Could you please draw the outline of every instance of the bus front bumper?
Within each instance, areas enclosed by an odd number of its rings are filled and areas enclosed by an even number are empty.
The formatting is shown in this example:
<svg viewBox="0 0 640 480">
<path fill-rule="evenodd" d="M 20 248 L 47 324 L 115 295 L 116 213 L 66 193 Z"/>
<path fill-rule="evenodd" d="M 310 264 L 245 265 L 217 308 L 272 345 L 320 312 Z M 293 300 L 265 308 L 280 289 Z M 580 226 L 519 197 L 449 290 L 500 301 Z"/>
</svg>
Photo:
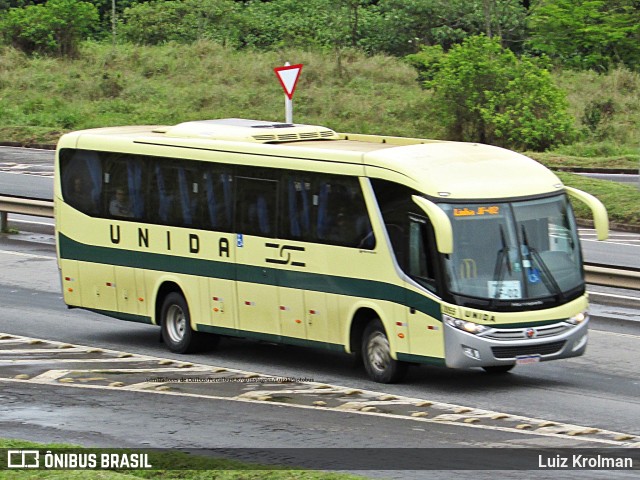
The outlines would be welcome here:
<svg viewBox="0 0 640 480">
<path fill-rule="evenodd" d="M 471 334 L 444 323 L 445 351 L 445 362 L 448 367 L 455 368 L 485 367 L 534 363 L 551 360 L 580 356 L 585 352 L 588 338 L 588 318 L 583 322 L 576 326 L 564 321 L 542 327 L 527 327 L 503 329 L 496 327 L 480 334 Z"/>
</svg>

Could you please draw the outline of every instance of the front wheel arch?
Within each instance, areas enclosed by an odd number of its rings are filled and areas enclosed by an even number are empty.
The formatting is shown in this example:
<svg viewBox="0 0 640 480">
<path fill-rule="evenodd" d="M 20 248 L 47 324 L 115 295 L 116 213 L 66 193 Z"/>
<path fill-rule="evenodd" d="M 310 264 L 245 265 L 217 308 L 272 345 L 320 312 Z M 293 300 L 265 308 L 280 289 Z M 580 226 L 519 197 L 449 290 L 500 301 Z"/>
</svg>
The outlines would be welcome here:
<svg viewBox="0 0 640 480">
<path fill-rule="evenodd" d="M 164 281 L 157 290 L 155 300 L 154 319 L 154 323 L 159 326 L 161 326 L 162 322 L 161 314 L 163 303 L 168 295 L 173 292 L 180 293 L 186 300 L 186 297 L 181 289 L 178 284 L 172 281 Z"/>
</svg>

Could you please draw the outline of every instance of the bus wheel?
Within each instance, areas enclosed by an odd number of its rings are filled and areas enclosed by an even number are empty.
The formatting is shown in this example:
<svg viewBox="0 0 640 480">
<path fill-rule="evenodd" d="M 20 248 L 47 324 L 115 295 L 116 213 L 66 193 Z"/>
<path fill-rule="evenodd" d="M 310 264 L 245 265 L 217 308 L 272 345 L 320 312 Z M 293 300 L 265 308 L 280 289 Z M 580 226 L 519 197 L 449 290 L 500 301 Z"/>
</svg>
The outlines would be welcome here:
<svg viewBox="0 0 640 480">
<path fill-rule="evenodd" d="M 381 383 L 394 383 L 400 381 L 406 373 L 407 369 L 407 364 L 403 362 L 395 360 L 391 357 L 390 345 L 384 328 L 380 320 L 376 319 L 368 324 L 364 331 L 362 339 L 362 357 L 367 373 L 372 380 Z"/>
<path fill-rule="evenodd" d="M 500 365 L 498 366 L 492 366 L 482 367 L 485 371 L 486 373 L 493 374 L 503 374 L 507 373 L 512 370 L 515 366 L 516 365 Z"/>
<path fill-rule="evenodd" d="M 177 353 L 191 353 L 200 349 L 203 344 L 203 334 L 192 330 L 190 323 L 190 318 L 189 309 L 186 301 L 180 293 L 172 292 L 165 297 L 161 311 L 161 321 L 162 337 L 165 343 L 172 352 Z"/>
</svg>

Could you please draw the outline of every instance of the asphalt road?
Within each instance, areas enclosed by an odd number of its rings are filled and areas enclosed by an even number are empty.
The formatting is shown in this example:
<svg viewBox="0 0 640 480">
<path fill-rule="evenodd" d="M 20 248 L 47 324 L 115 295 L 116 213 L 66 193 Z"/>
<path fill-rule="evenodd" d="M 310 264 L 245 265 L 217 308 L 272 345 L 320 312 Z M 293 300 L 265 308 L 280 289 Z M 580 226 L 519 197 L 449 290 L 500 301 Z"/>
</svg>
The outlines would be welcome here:
<svg viewBox="0 0 640 480">
<path fill-rule="evenodd" d="M 580 174 L 592 178 L 617 182 L 621 183 L 636 184 L 640 189 L 640 180 L 638 174 L 597 174 L 590 173 L 586 174 Z"/>
<path fill-rule="evenodd" d="M 49 200 L 53 200 L 53 184 L 52 180 L 53 170 L 54 152 L 49 150 L 30 149 L 0 146 L 0 194 L 19 197 Z M 27 172 L 30 175 L 15 175 Z"/>
<path fill-rule="evenodd" d="M 640 377 L 638 369 L 640 332 L 639 323 L 593 320 L 588 353 L 585 357 L 516 368 L 510 375 L 491 376 L 478 371 L 455 371 L 432 367 L 413 368 L 404 384 L 384 386 L 368 381 L 361 367 L 353 365 L 347 355 L 243 340 L 223 340 L 217 350 L 199 355 L 171 355 L 160 342 L 157 327 L 128 323 L 79 310 L 68 310 L 62 305 L 52 245 L 3 239 L 0 243 L 0 305 L 0 332 L 194 363 L 282 377 L 304 378 L 328 385 L 428 401 L 438 405 L 451 405 L 474 412 L 478 409 L 539 421 L 544 420 L 626 434 L 640 446 Z M 464 422 L 462 418 L 452 424 L 363 415 L 359 413 L 306 409 L 284 404 L 239 402 L 218 399 L 206 400 L 167 395 L 149 400 L 153 393 L 130 391 L 120 394 L 114 389 L 80 390 L 58 384 L 37 385 L 11 382 L 2 384 L 0 419 L 1 431 L 23 438 L 70 441 L 95 445 L 147 445 L 164 447 L 277 446 L 289 447 L 302 445 L 383 447 L 394 446 L 577 446 L 591 442 L 589 435 L 545 435 L 520 432 L 512 426 L 504 430 Z M 599 446 L 597 433 L 593 445 Z"/>
</svg>

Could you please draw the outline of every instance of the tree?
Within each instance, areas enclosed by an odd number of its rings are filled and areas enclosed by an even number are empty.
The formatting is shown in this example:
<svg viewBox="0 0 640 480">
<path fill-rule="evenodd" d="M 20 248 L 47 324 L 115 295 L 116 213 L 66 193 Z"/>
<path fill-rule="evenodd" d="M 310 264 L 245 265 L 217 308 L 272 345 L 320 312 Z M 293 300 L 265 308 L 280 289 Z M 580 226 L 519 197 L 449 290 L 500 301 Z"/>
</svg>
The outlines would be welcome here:
<svg viewBox="0 0 640 480">
<path fill-rule="evenodd" d="M 543 53 L 563 64 L 573 67 L 605 71 L 613 64 L 622 63 L 631 68 L 640 68 L 640 5 L 637 0 L 541 0 L 532 8 L 529 23 L 531 35 L 527 45 L 534 52 Z"/>
<path fill-rule="evenodd" d="M 91 3 L 95 5 L 98 10 L 100 20 L 100 24 L 96 29 L 101 37 L 106 37 L 113 33 L 113 12 L 114 2 L 115 4 L 115 11 L 116 23 L 122 16 L 124 10 L 138 3 L 145 3 L 149 0 L 114 0 L 91 0 Z"/>
<path fill-rule="evenodd" d="M 376 16 L 363 34 L 363 43 L 366 49 L 373 52 L 383 51 L 395 55 L 404 55 L 417 52 L 422 46 L 441 45 L 445 50 L 460 42 L 465 38 L 483 33 L 489 37 L 498 36 L 506 46 L 518 48 L 524 39 L 527 11 L 520 1 L 516 0 L 380 0 L 375 8 Z"/>
<path fill-rule="evenodd" d="M 29 5 L 23 8 L 10 8 L 0 22 L 0 31 L 7 42 L 28 53 L 35 53 L 52 54 L 62 56 L 71 56 L 76 55 L 80 41 L 89 36 L 98 20 L 97 9 L 90 3 L 78 0 L 49 0 L 44 4 Z"/>
<path fill-rule="evenodd" d="M 123 24 L 120 30 L 124 38 L 135 43 L 153 45 L 171 41 L 182 43 L 188 43 L 201 39 L 211 39 L 223 44 L 237 45 L 240 27 L 242 20 L 239 14 L 240 5 L 230 0 L 155 0 L 155 1 L 136 4 L 124 10 L 123 15 Z"/>
<path fill-rule="evenodd" d="M 19 8 L 24 7 L 29 5 L 40 4 L 46 3 L 46 0 L 0 0 L 0 10 L 7 10 L 11 8 Z"/>
<path fill-rule="evenodd" d="M 246 3 L 244 14 L 248 18 L 247 27 L 243 35 L 243 45 L 256 46 L 265 48 L 298 47 L 338 48 L 358 45 L 362 29 L 361 22 L 367 22 L 370 0 L 307 0 L 303 2 L 296 0 L 277 0 L 266 2 L 254 0 Z"/>
<path fill-rule="evenodd" d="M 555 86 L 543 60 L 524 57 L 519 59 L 512 51 L 503 48 L 498 38 L 490 39 L 483 35 L 466 38 L 461 45 L 453 46 L 446 55 L 440 46 L 423 48 L 423 58 L 430 63 L 422 64 L 422 76 L 425 80 L 424 85 L 432 91 L 431 104 L 437 120 L 443 124 L 449 137 L 454 140 L 474 141 L 523 150 L 544 150 L 560 143 L 572 140 L 574 134 L 573 117 L 568 113 L 566 95 Z M 420 56 L 416 55 L 411 58 L 414 65 L 419 63 Z"/>
</svg>

